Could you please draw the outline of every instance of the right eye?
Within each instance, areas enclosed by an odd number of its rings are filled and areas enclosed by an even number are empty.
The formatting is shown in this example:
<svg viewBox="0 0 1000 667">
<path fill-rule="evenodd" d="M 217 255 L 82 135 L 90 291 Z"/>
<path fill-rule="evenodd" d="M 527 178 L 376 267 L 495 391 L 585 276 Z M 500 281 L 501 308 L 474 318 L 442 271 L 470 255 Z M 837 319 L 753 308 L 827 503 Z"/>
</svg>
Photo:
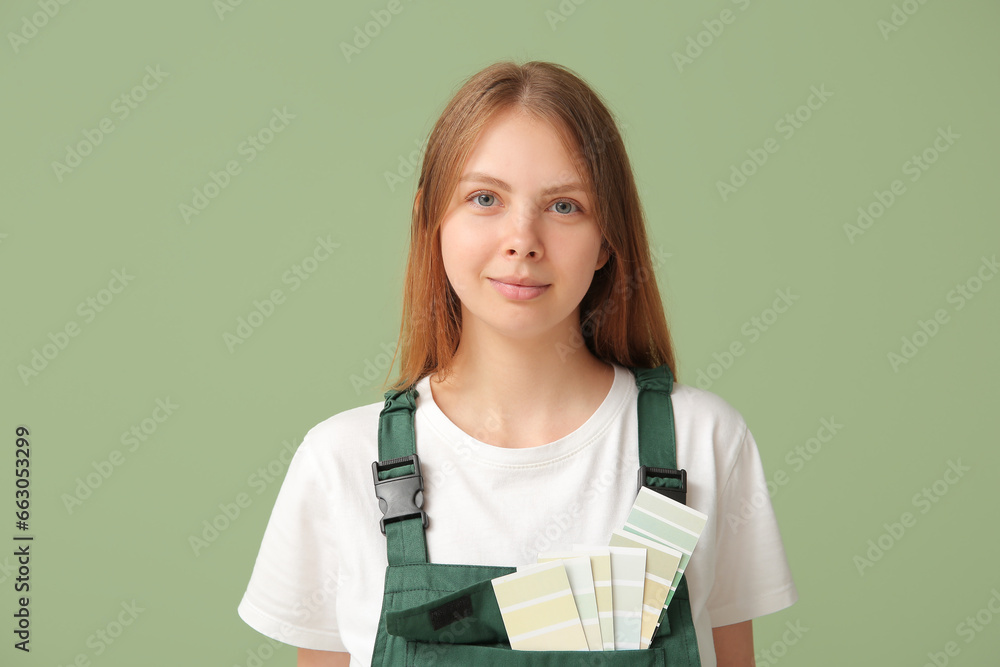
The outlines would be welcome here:
<svg viewBox="0 0 1000 667">
<path fill-rule="evenodd" d="M 492 208 L 496 201 L 496 197 L 491 193 L 483 191 L 479 191 L 469 196 L 466 201 L 470 201 L 480 208 Z"/>
</svg>

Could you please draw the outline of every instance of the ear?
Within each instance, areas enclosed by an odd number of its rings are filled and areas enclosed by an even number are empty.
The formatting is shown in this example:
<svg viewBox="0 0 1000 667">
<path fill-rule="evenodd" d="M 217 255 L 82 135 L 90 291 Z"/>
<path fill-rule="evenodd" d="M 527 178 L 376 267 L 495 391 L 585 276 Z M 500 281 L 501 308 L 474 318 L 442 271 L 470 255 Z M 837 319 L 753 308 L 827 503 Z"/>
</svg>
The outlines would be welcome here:
<svg viewBox="0 0 1000 667">
<path fill-rule="evenodd" d="M 595 268 L 595 272 L 600 269 L 606 264 L 610 257 L 610 253 L 606 243 L 602 242 L 601 248 L 599 254 L 597 264 Z"/>
</svg>

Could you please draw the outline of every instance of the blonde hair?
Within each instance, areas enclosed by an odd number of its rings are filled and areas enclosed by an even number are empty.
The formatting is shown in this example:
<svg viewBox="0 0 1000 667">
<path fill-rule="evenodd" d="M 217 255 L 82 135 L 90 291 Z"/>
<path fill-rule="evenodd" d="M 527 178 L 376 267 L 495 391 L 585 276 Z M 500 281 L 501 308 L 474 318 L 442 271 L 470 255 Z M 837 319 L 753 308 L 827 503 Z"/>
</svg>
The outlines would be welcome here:
<svg viewBox="0 0 1000 667">
<path fill-rule="evenodd" d="M 396 353 L 401 355 L 400 374 L 391 389 L 405 389 L 431 373 L 448 370 L 461 337 L 461 305 L 447 278 L 442 257 L 439 230 L 466 161 L 487 123 L 509 110 L 518 110 L 548 122 L 559 132 L 592 194 L 594 215 L 610 257 L 595 276 L 580 305 L 581 339 L 573 344 L 584 345 L 599 360 L 649 369 L 665 363 L 677 378 L 672 343 L 651 260 L 644 217 L 628 156 L 613 116 L 598 95 L 570 69 L 553 63 L 534 61 L 521 65 L 506 60 L 489 66 L 467 79 L 440 115 L 428 139 L 412 211 L 409 253 L 404 281 L 402 319 Z"/>
</svg>

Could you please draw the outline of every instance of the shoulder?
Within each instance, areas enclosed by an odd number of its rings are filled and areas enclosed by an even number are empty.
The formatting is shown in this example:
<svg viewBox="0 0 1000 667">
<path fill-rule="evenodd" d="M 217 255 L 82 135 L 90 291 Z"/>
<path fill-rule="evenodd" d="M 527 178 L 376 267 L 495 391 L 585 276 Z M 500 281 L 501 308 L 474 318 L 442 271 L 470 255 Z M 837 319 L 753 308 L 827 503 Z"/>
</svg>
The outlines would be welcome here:
<svg viewBox="0 0 1000 667">
<path fill-rule="evenodd" d="M 742 414 L 725 399 L 715 393 L 692 386 L 674 382 L 674 387 L 671 397 L 673 403 L 675 418 L 702 425 L 711 425 L 729 435 L 738 434 L 740 438 L 747 428 L 747 424 Z"/>
<path fill-rule="evenodd" d="M 712 392 L 689 385 L 675 382 L 671 396 L 678 442 L 690 443 L 691 448 L 703 457 L 711 452 L 712 463 L 724 479 L 727 471 L 731 470 L 741 453 L 748 436 L 749 429 L 742 413 L 724 398 Z"/>
<path fill-rule="evenodd" d="M 308 430 L 304 439 L 303 446 L 309 443 L 312 448 L 322 449 L 323 443 L 329 444 L 363 434 L 371 436 L 372 427 L 377 428 L 380 412 L 384 406 L 384 402 L 374 402 L 345 410 L 337 413 L 318 423 Z"/>
<path fill-rule="evenodd" d="M 348 465 L 357 463 L 369 466 L 377 455 L 378 425 L 380 412 L 384 406 L 384 402 L 376 402 L 355 407 L 336 413 L 313 426 L 308 430 L 295 454 L 295 458 L 314 472 L 334 473 Z"/>
</svg>

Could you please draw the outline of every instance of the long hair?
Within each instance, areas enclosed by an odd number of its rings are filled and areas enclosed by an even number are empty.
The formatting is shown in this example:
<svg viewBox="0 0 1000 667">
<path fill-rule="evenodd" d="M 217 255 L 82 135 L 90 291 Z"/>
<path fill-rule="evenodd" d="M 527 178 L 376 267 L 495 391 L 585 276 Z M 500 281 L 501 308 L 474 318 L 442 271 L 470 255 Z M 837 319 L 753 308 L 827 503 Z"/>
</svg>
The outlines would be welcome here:
<svg viewBox="0 0 1000 667">
<path fill-rule="evenodd" d="M 596 273 L 580 305 L 580 335 L 557 352 L 567 355 L 584 345 L 599 360 L 649 369 L 665 363 L 677 378 L 672 343 L 651 260 L 643 212 L 627 153 L 613 116 L 597 93 L 568 68 L 549 62 L 532 61 L 522 65 L 507 61 L 491 65 L 467 79 L 445 108 L 429 136 L 413 203 L 409 251 L 403 289 L 402 318 L 396 353 L 401 355 L 400 374 L 391 389 L 405 389 L 431 373 L 448 370 L 461 337 L 461 305 L 445 274 L 439 229 L 465 164 L 485 126 L 498 115 L 515 108 L 547 122 L 558 131 L 592 194 L 594 214 L 610 258 Z"/>
</svg>

